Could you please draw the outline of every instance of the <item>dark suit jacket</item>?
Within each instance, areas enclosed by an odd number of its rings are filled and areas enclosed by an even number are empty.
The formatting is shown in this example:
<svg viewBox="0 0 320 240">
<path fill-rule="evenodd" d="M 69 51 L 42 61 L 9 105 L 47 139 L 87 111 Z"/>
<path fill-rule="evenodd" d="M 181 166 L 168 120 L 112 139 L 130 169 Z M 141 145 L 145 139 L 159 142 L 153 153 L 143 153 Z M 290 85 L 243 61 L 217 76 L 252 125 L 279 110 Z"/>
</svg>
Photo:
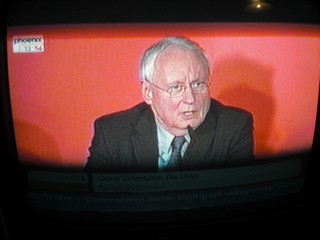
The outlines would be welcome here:
<svg viewBox="0 0 320 240">
<path fill-rule="evenodd" d="M 85 171 L 96 172 L 152 172 L 158 170 L 158 155 L 157 132 L 155 118 L 150 106 L 145 103 L 140 104 L 128 110 L 104 116 L 96 120 L 94 126 L 94 135 L 90 149 L 89 147 L 90 155 L 88 161 L 85 167 Z M 210 108 L 204 121 L 191 135 L 191 141 L 183 158 L 182 170 L 189 170 L 215 168 L 238 165 L 253 160 L 253 119 L 251 114 L 239 109 L 227 107 L 217 101 L 212 99 Z"/>
</svg>

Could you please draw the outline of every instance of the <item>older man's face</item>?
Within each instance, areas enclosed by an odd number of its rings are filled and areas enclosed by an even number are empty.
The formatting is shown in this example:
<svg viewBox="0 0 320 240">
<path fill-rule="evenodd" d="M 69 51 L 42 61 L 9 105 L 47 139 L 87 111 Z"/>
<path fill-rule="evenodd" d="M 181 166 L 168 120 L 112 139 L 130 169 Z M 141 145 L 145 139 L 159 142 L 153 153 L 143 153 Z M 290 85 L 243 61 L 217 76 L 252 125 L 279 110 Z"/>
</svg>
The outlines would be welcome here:
<svg viewBox="0 0 320 240">
<path fill-rule="evenodd" d="M 189 125 L 194 128 L 198 127 L 204 120 L 210 105 L 210 94 L 209 90 L 202 93 L 194 93 L 190 87 L 188 87 L 181 97 L 172 98 L 163 92 L 149 84 L 149 94 L 146 102 L 150 104 L 160 124 L 168 131 L 174 135 L 184 135 L 187 131 L 187 126 Z M 187 86 L 196 81 L 203 80 L 209 81 L 209 73 L 196 54 L 188 50 L 172 47 L 165 50 L 157 59 L 152 83 L 164 89 L 166 89 L 177 84 L 183 84 Z"/>
</svg>

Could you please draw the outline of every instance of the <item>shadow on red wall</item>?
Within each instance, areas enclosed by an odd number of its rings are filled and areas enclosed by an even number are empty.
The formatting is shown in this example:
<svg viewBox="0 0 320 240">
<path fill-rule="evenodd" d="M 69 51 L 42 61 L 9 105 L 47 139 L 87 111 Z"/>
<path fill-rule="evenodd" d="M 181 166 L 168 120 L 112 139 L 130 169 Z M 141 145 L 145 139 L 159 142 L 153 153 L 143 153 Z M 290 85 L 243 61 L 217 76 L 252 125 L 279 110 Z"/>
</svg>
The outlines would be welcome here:
<svg viewBox="0 0 320 240">
<path fill-rule="evenodd" d="M 244 109 L 252 113 L 254 117 L 255 152 L 256 156 L 262 156 L 272 154 L 274 151 L 269 143 L 271 141 L 270 136 L 274 122 L 274 115 L 276 106 L 273 94 L 272 84 L 274 71 L 272 67 L 244 57 L 234 57 L 225 59 L 217 63 L 214 67 L 214 78 L 218 85 L 219 89 L 215 97 L 225 104 Z"/>
<path fill-rule="evenodd" d="M 34 124 L 19 120 L 14 120 L 14 129 L 16 133 L 16 139 L 17 143 L 20 147 L 19 152 L 19 156 L 22 162 L 25 162 L 29 164 L 40 165 L 55 165 L 63 163 L 63 160 L 60 154 L 58 146 L 53 137 L 48 133 L 44 130 Z"/>
</svg>

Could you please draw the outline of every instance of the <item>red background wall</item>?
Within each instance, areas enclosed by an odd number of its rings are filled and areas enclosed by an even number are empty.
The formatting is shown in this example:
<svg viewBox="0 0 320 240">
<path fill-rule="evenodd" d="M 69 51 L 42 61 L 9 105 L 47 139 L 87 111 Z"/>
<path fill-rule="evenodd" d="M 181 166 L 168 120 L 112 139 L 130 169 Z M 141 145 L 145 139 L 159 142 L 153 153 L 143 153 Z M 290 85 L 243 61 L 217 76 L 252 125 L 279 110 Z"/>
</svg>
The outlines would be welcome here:
<svg viewBox="0 0 320 240">
<path fill-rule="evenodd" d="M 213 67 L 212 96 L 226 104 L 246 109 L 254 114 L 255 122 L 255 152 L 258 157 L 310 149 L 313 139 L 319 87 L 320 37 L 318 29 L 301 25 L 248 25 L 243 24 L 163 25 L 126 25 L 46 26 L 15 28 L 8 29 L 8 49 L 9 79 L 14 125 L 19 156 L 21 161 L 42 164 L 69 166 L 84 166 L 88 154 L 88 150 L 93 134 L 93 120 L 102 115 L 128 108 L 142 101 L 138 73 L 139 61 L 145 49 L 163 37 L 177 35 L 187 36 L 196 41 L 206 50 Z M 40 34 L 44 37 L 44 53 L 12 53 L 12 41 L 14 36 L 33 35 Z"/>
</svg>

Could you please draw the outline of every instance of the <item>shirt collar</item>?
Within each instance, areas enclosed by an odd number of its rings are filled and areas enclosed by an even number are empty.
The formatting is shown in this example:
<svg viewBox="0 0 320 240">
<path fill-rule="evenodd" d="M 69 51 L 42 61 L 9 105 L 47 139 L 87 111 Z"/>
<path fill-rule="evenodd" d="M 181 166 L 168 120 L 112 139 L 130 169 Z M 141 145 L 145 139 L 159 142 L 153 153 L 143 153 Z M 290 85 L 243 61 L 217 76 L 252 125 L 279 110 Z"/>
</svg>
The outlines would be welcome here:
<svg viewBox="0 0 320 240">
<path fill-rule="evenodd" d="M 156 122 L 158 138 L 158 144 L 159 148 L 162 152 L 169 153 L 171 149 L 171 144 L 175 136 L 170 133 L 163 128 L 157 120 Z M 191 139 L 189 134 L 187 134 L 184 136 L 188 144 L 189 143 Z"/>
</svg>

